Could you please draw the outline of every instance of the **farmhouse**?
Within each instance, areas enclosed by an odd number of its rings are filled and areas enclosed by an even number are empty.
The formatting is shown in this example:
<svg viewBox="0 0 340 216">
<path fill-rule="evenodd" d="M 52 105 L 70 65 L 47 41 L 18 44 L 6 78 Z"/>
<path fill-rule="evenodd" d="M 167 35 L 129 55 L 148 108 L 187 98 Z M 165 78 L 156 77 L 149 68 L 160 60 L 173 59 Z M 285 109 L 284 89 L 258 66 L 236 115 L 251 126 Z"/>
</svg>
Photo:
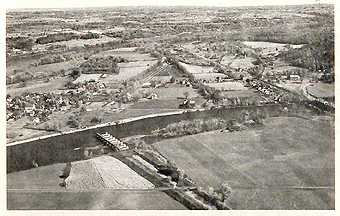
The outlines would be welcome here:
<svg viewBox="0 0 340 216">
<path fill-rule="evenodd" d="M 291 82 L 294 83 L 301 83 L 302 81 L 300 76 L 298 75 L 290 75 L 289 77 Z"/>
</svg>

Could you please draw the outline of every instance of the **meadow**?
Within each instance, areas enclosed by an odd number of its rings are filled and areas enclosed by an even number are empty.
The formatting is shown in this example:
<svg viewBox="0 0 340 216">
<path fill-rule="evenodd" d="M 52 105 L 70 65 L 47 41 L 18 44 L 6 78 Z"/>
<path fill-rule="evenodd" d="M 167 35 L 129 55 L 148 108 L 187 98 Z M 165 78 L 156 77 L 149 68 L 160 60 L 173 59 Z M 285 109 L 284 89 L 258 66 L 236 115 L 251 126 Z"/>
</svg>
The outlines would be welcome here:
<svg viewBox="0 0 340 216">
<path fill-rule="evenodd" d="M 265 120 L 266 126 L 262 128 L 250 129 L 234 133 L 217 131 L 161 141 L 152 145 L 163 155 L 172 161 L 200 186 L 204 188 L 212 187 L 218 189 L 221 183 L 227 182 L 233 188 L 231 197 L 227 203 L 234 209 L 334 209 L 335 164 L 334 145 L 334 125 L 327 122 L 288 117 L 272 117 Z"/>
</svg>

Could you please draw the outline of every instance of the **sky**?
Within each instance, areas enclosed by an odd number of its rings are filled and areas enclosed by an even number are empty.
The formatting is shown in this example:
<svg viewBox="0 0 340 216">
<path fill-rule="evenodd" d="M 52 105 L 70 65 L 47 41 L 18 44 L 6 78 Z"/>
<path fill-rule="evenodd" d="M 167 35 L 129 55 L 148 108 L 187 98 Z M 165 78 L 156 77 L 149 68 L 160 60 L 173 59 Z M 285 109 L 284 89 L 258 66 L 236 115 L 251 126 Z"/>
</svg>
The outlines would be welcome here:
<svg viewBox="0 0 340 216">
<path fill-rule="evenodd" d="M 6 9 L 27 8 L 66 8 L 73 7 L 77 8 L 88 7 L 118 6 L 128 6 L 151 5 L 182 5 L 205 6 L 216 6 L 220 7 L 237 6 L 245 6 L 268 5 L 276 5 L 309 4 L 315 3 L 315 0 L 53 0 L 29 0 L 31 1 L 23 0 L 6 0 L 5 5 Z M 325 3 L 334 3 L 336 0 L 320 0 L 320 2 Z"/>
</svg>

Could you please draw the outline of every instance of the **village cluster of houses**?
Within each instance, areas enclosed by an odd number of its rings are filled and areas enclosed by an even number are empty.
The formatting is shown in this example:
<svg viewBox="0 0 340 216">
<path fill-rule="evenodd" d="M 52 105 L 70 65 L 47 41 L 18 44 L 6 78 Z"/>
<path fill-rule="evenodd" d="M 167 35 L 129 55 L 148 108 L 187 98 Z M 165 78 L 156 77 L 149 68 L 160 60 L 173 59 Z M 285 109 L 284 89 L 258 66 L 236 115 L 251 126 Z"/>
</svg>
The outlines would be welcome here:
<svg viewBox="0 0 340 216">
<path fill-rule="evenodd" d="M 66 93 L 59 94 L 49 93 L 34 93 L 13 97 L 7 96 L 6 101 L 6 120 L 12 120 L 10 119 L 16 120 L 24 116 L 28 116 L 35 117 L 32 123 L 37 123 L 48 120 L 50 115 L 54 112 L 59 111 L 64 111 L 68 110 L 72 108 L 76 108 L 90 100 L 90 95 L 79 92 L 69 91 Z"/>
<path fill-rule="evenodd" d="M 260 101 L 260 103 L 276 103 L 285 101 L 288 102 L 294 102 L 290 100 L 292 100 L 295 98 L 291 93 L 278 88 L 272 85 L 266 84 L 260 81 L 256 80 L 250 80 L 247 85 L 256 90 L 260 92 L 265 96 L 263 101 Z"/>
</svg>

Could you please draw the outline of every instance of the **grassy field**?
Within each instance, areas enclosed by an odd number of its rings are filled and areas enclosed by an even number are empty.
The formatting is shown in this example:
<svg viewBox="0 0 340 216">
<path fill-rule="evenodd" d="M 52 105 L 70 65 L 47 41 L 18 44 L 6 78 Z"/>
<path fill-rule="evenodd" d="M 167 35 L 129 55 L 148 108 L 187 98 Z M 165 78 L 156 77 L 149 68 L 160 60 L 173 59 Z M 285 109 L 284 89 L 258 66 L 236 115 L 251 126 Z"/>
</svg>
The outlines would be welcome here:
<svg viewBox="0 0 340 216">
<path fill-rule="evenodd" d="M 123 63 L 118 63 L 118 67 L 122 68 L 126 68 L 143 67 L 150 66 L 158 62 L 156 61 L 133 61 L 135 62 Z"/>
<path fill-rule="evenodd" d="M 334 190 L 335 182 L 334 178 L 335 168 L 334 141 L 334 125 L 327 122 L 308 120 L 297 118 L 279 118 L 269 118 L 265 121 L 266 127 L 259 129 L 248 129 L 244 131 L 231 133 L 217 131 L 158 142 L 153 146 L 165 156 L 173 161 L 200 186 L 206 188 L 210 186 L 218 188 L 221 183 L 226 182 L 234 189 L 229 204 L 233 209 L 334 209 Z"/>
<path fill-rule="evenodd" d="M 103 79 L 103 83 L 107 82 L 122 81 L 126 80 L 142 72 L 148 68 L 150 66 L 145 66 L 143 67 L 134 67 L 120 68 L 119 74 L 115 75 L 108 75 L 107 78 Z"/>
<path fill-rule="evenodd" d="M 153 58 L 148 54 L 142 54 L 134 51 L 126 50 L 128 51 L 123 50 L 115 49 L 114 50 L 110 50 L 99 53 L 91 56 L 91 58 L 103 57 L 110 56 L 121 57 L 126 59 L 130 61 L 130 62 L 141 61 L 153 61 L 157 59 Z"/>
<path fill-rule="evenodd" d="M 219 89 L 223 91 L 238 91 L 249 90 L 245 87 L 244 87 L 242 83 L 238 82 L 222 82 L 220 83 L 209 83 L 205 84 L 211 87 L 214 87 L 215 89 Z"/>
<path fill-rule="evenodd" d="M 320 83 L 315 83 L 311 85 L 307 86 L 307 88 L 308 92 L 314 95 L 314 96 L 323 98 L 324 97 L 331 97 L 335 96 L 335 85 L 331 84 L 324 83 L 318 82 Z"/>
<path fill-rule="evenodd" d="M 251 98 L 255 99 L 255 97 L 257 98 L 261 98 L 261 95 L 253 90 L 251 89 L 246 89 L 248 90 L 236 91 L 227 91 L 221 92 L 221 95 L 224 97 L 232 98 L 236 97 L 243 98 Z"/>
<path fill-rule="evenodd" d="M 7 88 L 6 90 L 6 94 L 10 94 L 12 97 L 20 95 L 25 92 L 30 92 L 34 93 L 34 92 L 38 93 L 51 92 L 58 92 L 58 89 L 64 86 L 67 82 L 67 81 L 72 80 L 68 77 L 62 77 L 54 79 L 53 79 L 48 82 L 37 83 L 36 81 L 33 82 L 28 84 L 24 87 L 20 88 Z"/>
<path fill-rule="evenodd" d="M 180 63 L 180 65 L 184 67 L 189 73 L 194 74 L 211 73 L 213 71 L 213 67 L 204 67 L 193 65 L 186 64 L 184 63 Z"/>
<path fill-rule="evenodd" d="M 63 188 L 58 185 L 63 181 L 58 177 L 63 173 L 62 171 L 66 165 L 63 163 L 54 164 L 49 166 L 44 166 L 24 171 L 7 174 L 7 189 L 12 190 L 10 189 L 31 190 L 36 190 L 40 189 L 42 190 L 49 189 L 58 190 L 62 191 Z"/>
<path fill-rule="evenodd" d="M 192 98 L 199 97 L 199 94 L 193 89 L 189 87 L 185 87 L 182 85 L 172 84 L 170 84 L 165 87 L 167 88 L 154 88 L 147 91 L 148 92 L 157 94 L 158 98 L 162 100 L 171 100 L 176 99 L 179 97 L 185 97 L 184 94 L 186 92 L 190 93 L 189 94 L 188 98 Z"/>
<path fill-rule="evenodd" d="M 79 161 L 71 163 L 71 169 L 70 176 L 66 180 L 66 187 L 70 189 L 94 189 L 98 188 L 121 189 L 145 189 L 154 188 L 153 184 L 148 181 L 140 176 L 126 165 L 115 158 L 108 156 L 99 157 L 83 161 Z"/>
<path fill-rule="evenodd" d="M 221 64 L 224 65 L 230 65 L 228 66 L 235 69 L 242 68 L 240 69 L 245 69 L 254 67 L 253 62 L 257 59 L 255 59 L 251 57 L 247 57 L 235 58 L 237 57 L 230 55 L 232 56 L 224 56 L 221 61 Z"/>
<path fill-rule="evenodd" d="M 164 193 L 156 190 L 136 190 L 138 191 L 130 190 L 106 190 L 86 191 L 73 191 L 67 190 L 55 192 L 56 191 L 7 191 L 7 209 L 10 210 L 186 210 L 187 208 Z"/>
<path fill-rule="evenodd" d="M 92 209 L 113 210 L 118 210 L 122 209 L 127 210 L 182 210 L 186 209 L 183 205 L 169 197 L 164 193 L 157 190 L 126 190 L 98 189 L 94 190 L 85 189 L 79 190 L 60 187 L 59 185 L 62 181 L 59 177 L 66 164 L 62 163 L 30 169 L 25 171 L 11 173 L 7 175 L 7 210 L 88 210 Z M 118 169 L 113 171 L 118 173 L 122 170 Z M 108 168 L 105 166 L 98 169 L 104 168 Z M 86 174 L 90 173 L 87 170 Z"/>
<path fill-rule="evenodd" d="M 135 103 L 129 107 L 130 110 L 137 109 L 156 109 L 154 110 L 160 109 L 158 110 L 165 109 L 178 109 L 179 104 L 183 103 L 183 100 L 185 99 L 170 99 L 168 100 L 152 100 L 142 101 Z M 190 100 L 192 100 L 196 102 L 196 106 L 199 105 L 203 104 L 205 101 L 205 99 L 201 98 L 190 98 Z"/>
<path fill-rule="evenodd" d="M 197 79 L 213 80 L 216 80 L 217 77 L 225 77 L 225 75 L 220 73 L 203 73 L 199 74 L 193 74 L 193 76 Z"/>
</svg>

